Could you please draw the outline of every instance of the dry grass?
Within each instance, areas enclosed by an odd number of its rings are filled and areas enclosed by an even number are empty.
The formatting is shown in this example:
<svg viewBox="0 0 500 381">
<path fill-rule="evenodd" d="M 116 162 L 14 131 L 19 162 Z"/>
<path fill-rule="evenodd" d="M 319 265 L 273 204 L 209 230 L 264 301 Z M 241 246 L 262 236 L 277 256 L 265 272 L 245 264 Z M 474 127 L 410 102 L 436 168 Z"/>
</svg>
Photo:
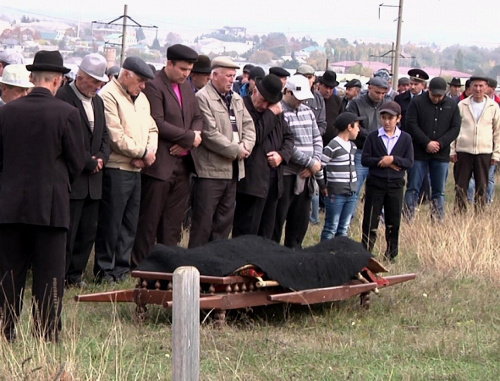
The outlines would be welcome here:
<svg viewBox="0 0 500 381">
<path fill-rule="evenodd" d="M 396 264 L 391 266 L 391 273 L 418 272 L 417 280 L 383 290 L 380 298 L 373 298 L 370 312 L 360 309 L 356 298 L 343 302 L 306 307 L 292 306 L 275 306 L 228 313 L 228 326 L 222 329 L 214 327 L 208 318 L 201 331 L 201 380 L 214 380 L 474 380 L 495 379 L 500 371 L 500 294 L 498 290 L 500 271 L 498 222 L 500 218 L 500 203 L 494 203 L 484 214 L 453 215 L 450 209 L 442 224 L 431 224 L 427 206 L 423 206 L 412 225 L 402 224 L 400 254 Z M 78 291 L 71 290 L 66 293 L 64 304 L 64 328 L 61 345 L 47 344 L 31 336 L 29 309 L 25 305 L 19 330 L 19 339 L 15 344 L 0 343 L 0 380 L 171 380 L 171 350 L 170 313 L 157 306 L 150 307 L 146 323 L 135 320 L 134 304 L 77 304 L 71 299 Z M 320 227 L 310 226 L 306 245 L 319 241 Z M 355 219 L 352 229 L 352 238 L 359 240 L 360 221 Z M 374 253 L 383 253 L 383 226 Z M 91 286 L 88 292 L 107 291 L 111 286 Z M 129 280 L 121 288 L 134 287 L 134 280 Z"/>
</svg>

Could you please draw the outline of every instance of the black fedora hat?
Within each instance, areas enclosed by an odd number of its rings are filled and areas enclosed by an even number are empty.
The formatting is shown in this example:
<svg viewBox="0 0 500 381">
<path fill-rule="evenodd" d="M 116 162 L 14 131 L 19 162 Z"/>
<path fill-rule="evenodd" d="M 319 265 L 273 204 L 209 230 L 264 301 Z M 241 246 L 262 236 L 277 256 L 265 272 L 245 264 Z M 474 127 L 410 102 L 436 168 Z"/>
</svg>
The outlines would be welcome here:
<svg viewBox="0 0 500 381">
<path fill-rule="evenodd" d="M 447 83 L 449 84 L 447 85 L 460 87 L 462 86 L 460 78 L 457 77 L 453 77 L 451 81 Z"/>
<path fill-rule="evenodd" d="M 205 55 L 199 55 L 198 58 L 197 62 L 195 62 L 191 71 L 191 72 L 195 73 L 206 74 L 210 74 L 211 72 L 211 61 L 209 57 Z"/>
<path fill-rule="evenodd" d="M 63 66 L 63 57 L 59 51 L 39 51 L 35 54 L 33 64 L 25 66 L 28 71 L 40 71 L 57 72 L 65 74 L 69 73 L 72 70 Z"/>
<path fill-rule="evenodd" d="M 256 79 L 256 86 L 259 92 L 264 98 L 267 101 L 272 104 L 277 103 L 282 99 L 282 91 L 283 85 L 279 77 L 274 74 L 269 74 L 262 78 L 258 77 Z"/>
<path fill-rule="evenodd" d="M 333 88 L 335 88 L 339 83 L 336 79 L 338 78 L 337 77 L 336 73 L 330 70 L 326 70 L 319 80 L 319 82 L 326 86 Z"/>
</svg>

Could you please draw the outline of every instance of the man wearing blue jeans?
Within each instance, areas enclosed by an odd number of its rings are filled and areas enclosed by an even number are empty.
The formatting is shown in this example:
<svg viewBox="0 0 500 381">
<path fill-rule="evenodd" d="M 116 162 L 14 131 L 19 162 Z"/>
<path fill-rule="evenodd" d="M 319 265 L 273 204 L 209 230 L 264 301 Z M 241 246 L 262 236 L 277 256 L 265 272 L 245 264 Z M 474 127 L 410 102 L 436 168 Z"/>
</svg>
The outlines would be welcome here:
<svg viewBox="0 0 500 381">
<path fill-rule="evenodd" d="M 406 117 L 406 130 L 412 136 L 414 151 L 414 166 L 408 170 L 408 184 L 405 196 L 405 215 L 410 222 L 415 216 L 415 211 L 419 201 L 419 193 L 425 176 L 429 171 L 431 184 L 432 216 L 441 220 L 444 215 L 444 203 L 445 187 L 449 167 L 450 145 L 456 138 L 460 130 L 460 116 L 457 104 L 453 99 L 445 96 L 447 85 L 443 78 L 437 77 L 430 80 L 429 91 L 414 97 L 409 105 Z"/>
<path fill-rule="evenodd" d="M 384 79 L 379 77 L 374 77 L 369 81 L 368 92 L 353 99 L 347 105 L 346 111 L 351 112 L 361 118 L 360 131 L 354 142 L 358 149 L 355 155 L 355 164 L 357 175 L 357 185 L 356 196 L 358 199 L 362 187 L 369 171 L 368 167 L 362 165 L 361 160 L 363 146 L 367 136 L 371 132 L 376 130 L 380 127 L 381 123 L 379 112 L 380 107 L 384 102 L 385 96 L 390 87 L 388 82 Z"/>
</svg>

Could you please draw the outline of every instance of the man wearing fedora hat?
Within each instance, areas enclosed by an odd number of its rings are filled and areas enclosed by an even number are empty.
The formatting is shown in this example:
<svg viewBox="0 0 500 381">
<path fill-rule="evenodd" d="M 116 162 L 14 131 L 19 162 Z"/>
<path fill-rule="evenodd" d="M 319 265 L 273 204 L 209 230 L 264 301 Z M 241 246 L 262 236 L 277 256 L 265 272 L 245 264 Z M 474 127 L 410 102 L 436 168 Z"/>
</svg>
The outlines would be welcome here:
<svg viewBox="0 0 500 381">
<path fill-rule="evenodd" d="M 91 53 L 84 57 L 79 67 L 76 79 L 58 90 L 56 97 L 70 104 L 79 110 L 85 145 L 85 158 L 86 162 L 84 170 L 72 185 L 72 191 L 70 195 L 70 225 L 66 247 L 66 285 L 84 286 L 82 278 L 85 269 L 96 238 L 99 202 L 102 196 L 102 187 L 103 169 L 107 162 L 110 154 L 108 131 L 105 118 L 104 103 L 97 93 L 108 80 L 106 73 L 106 59 L 98 53 Z"/>
<path fill-rule="evenodd" d="M 2 97 L 0 99 L 0 107 L 12 101 L 28 94 L 28 92 L 34 85 L 29 80 L 29 73 L 26 69 L 25 65 L 17 64 L 9 65 L 4 69 L 3 75 L 0 79 L 0 85 Z"/>
<path fill-rule="evenodd" d="M 192 225 L 190 233 L 189 247 L 196 247 L 213 240 L 228 238 L 233 222 L 237 182 L 245 177 L 244 159 L 250 156 L 255 143 L 255 130 L 254 123 L 240 96 L 231 90 L 238 66 L 230 57 L 220 56 L 212 60 L 212 77 L 209 83 L 202 89 L 195 94 L 203 117 L 203 143 L 193 150 L 193 155 L 197 177 L 194 188 L 192 211 Z"/>
<path fill-rule="evenodd" d="M 143 93 L 147 80 L 154 78 L 153 72 L 147 63 L 139 57 L 127 57 L 117 78 L 112 78 L 101 90 L 99 94 L 104 102 L 106 119 L 110 140 L 111 153 L 103 175 L 103 193 L 100 205 L 95 247 L 94 275 L 97 281 L 112 282 L 122 282 L 130 270 L 130 258 L 136 235 L 140 207 L 141 187 L 141 170 L 150 166 L 155 162 L 158 143 L 158 129 L 150 111 L 150 103 Z"/>
<path fill-rule="evenodd" d="M 334 90 L 338 85 L 337 77 L 336 73 L 328 69 L 319 79 L 319 84 L 318 91 L 324 99 L 326 122 L 326 129 L 322 136 L 323 140 L 323 145 L 326 146 L 337 134 L 334 123 L 341 111 L 341 105 L 342 101 L 338 95 L 334 94 Z"/>
<path fill-rule="evenodd" d="M 35 86 L 30 94 L 0 108 L 0 159 L 2 175 L 0 179 L 0 268 L 0 315 L 2 319 L 1 327 L 7 340 L 15 340 L 15 326 L 20 314 L 28 269 L 31 267 L 33 275 L 32 291 L 34 300 L 33 309 L 34 332 L 46 340 L 57 341 L 61 325 L 60 317 L 64 286 L 66 237 L 70 218 L 70 184 L 78 177 L 85 165 L 85 152 L 79 113 L 77 109 L 54 97 L 63 79 L 63 74 L 71 70 L 63 66 L 63 59 L 59 51 L 40 51 L 35 54 L 33 64 L 26 67 L 31 73 L 31 80 Z"/>
<path fill-rule="evenodd" d="M 167 61 L 165 67 L 156 74 L 155 78 L 147 83 L 144 92 L 151 104 L 151 114 L 159 130 L 158 148 L 155 161 L 152 166 L 144 169 L 141 174 L 141 203 L 138 228 L 131 258 L 131 267 L 135 268 L 149 253 L 155 242 L 168 246 L 175 246 L 181 241 L 182 222 L 185 214 L 190 193 L 190 176 L 193 169 L 191 149 L 198 147 L 202 141 L 201 132 L 203 125 L 201 113 L 194 93 L 187 79 L 194 64 L 198 58 L 197 52 L 185 45 L 175 44 L 167 48 Z"/>
<path fill-rule="evenodd" d="M 447 95 L 449 97 L 453 99 L 453 100 L 457 100 L 460 97 L 462 84 L 460 78 L 454 76 L 450 82 L 448 82 L 449 87 L 449 91 Z"/>
<path fill-rule="evenodd" d="M 263 236 L 270 239 L 273 232 L 277 202 L 283 191 L 283 168 L 281 164 L 286 164 L 292 155 L 293 147 L 293 137 L 283 117 L 281 104 L 282 92 L 281 79 L 272 73 L 262 78 L 256 78 L 256 87 L 251 95 L 243 98 L 245 105 L 253 119 L 256 131 L 256 142 L 251 155 L 245 159 L 245 177 L 237 183 L 236 205 L 232 235 L 234 237 L 247 234 Z"/>
<path fill-rule="evenodd" d="M 206 85 L 210 79 L 211 73 L 211 61 L 209 57 L 205 55 L 198 55 L 198 59 L 194 64 L 189 77 L 188 76 L 188 81 L 190 82 L 195 93 Z"/>
</svg>

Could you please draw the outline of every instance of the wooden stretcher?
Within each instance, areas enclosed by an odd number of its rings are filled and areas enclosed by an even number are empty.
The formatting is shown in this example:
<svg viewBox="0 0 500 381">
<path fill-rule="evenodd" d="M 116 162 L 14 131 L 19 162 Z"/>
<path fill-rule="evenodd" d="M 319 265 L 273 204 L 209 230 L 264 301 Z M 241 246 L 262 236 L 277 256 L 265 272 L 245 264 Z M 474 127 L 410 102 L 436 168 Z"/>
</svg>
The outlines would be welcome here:
<svg viewBox="0 0 500 381">
<path fill-rule="evenodd" d="M 339 286 L 298 291 L 282 288 L 277 281 L 269 280 L 264 280 L 255 277 L 235 275 L 221 277 L 200 275 L 200 309 L 207 310 L 213 310 L 214 318 L 220 323 L 224 323 L 226 310 L 230 310 L 282 303 L 289 303 L 303 305 L 345 300 L 359 294 L 361 307 L 370 308 L 370 292 L 378 293 L 380 289 L 415 279 L 416 275 L 412 273 L 408 274 L 380 277 L 376 274 L 387 270 L 378 262 L 372 259 L 365 270 L 369 272 L 370 276 L 358 274 L 356 278 L 345 284 Z M 136 312 L 139 319 L 144 319 L 148 304 L 160 305 L 166 308 L 172 308 L 173 304 L 173 273 L 134 271 L 130 274 L 139 280 L 135 289 L 113 291 L 75 296 L 76 302 L 125 302 L 136 303 Z M 161 289 L 162 282 L 167 282 L 167 289 Z M 148 287 L 153 281 L 154 289 Z"/>
</svg>

